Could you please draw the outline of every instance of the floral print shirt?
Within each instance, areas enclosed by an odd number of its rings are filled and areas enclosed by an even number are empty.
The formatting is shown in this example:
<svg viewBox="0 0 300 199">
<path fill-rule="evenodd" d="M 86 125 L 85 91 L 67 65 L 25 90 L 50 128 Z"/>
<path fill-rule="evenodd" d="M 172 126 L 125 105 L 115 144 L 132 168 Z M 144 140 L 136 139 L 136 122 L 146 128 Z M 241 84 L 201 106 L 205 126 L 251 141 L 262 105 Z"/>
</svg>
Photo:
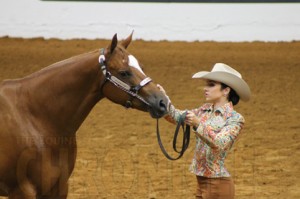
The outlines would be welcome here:
<svg viewBox="0 0 300 199">
<path fill-rule="evenodd" d="M 198 108 L 191 110 L 193 112 L 201 119 L 200 125 L 196 128 L 194 128 L 196 136 L 196 147 L 193 159 L 190 167 L 190 171 L 196 175 L 201 176 L 214 178 L 219 177 L 229 177 L 230 175 L 224 165 L 225 159 L 232 146 L 240 133 L 244 123 L 244 119 L 242 115 L 235 111 L 231 102 L 230 102 L 219 108 L 215 110 L 213 108 L 213 104 L 208 103 Z M 177 109 L 172 105 L 171 105 L 169 113 L 166 119 L 172 122 L 178 121 L 180 116 L 183 112 L 183 111 Z"/>
</svg>

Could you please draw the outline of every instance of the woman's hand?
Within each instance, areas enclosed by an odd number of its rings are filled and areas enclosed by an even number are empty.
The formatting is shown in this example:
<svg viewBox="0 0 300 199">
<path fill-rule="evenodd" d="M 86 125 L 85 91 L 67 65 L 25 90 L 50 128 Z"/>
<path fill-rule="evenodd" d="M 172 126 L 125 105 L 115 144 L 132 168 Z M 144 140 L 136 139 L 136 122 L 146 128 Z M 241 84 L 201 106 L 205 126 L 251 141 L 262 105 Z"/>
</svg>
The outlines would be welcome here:
<svg viewBox="0 0 300 199">
<path fill-rule="evenodd" d="M 197 128 L 199 126 L 200 122 L 200 118 L 196 116 L 193 112 L 189 111 L 188 111 L 186 115 L 185 122 L 186 124 L 192 127 L 196 127 Z"/>
</svg>

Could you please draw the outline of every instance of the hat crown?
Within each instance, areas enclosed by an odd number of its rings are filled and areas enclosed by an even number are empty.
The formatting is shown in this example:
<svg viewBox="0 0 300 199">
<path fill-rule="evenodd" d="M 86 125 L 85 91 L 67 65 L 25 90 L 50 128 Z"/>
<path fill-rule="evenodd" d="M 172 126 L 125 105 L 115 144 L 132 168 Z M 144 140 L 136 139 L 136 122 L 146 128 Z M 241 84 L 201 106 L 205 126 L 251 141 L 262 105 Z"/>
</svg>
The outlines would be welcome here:
<svg viewBox="0 0 300 199">
<path fill-rule="evenodd" d="M 211 72 L 206 71 L 202 71 L 198 72 L 193 75 L 193 78 L 199 78 L 221 82 L 227 85 L 233 89 L 239 96 L 242 100 L 247 101 L 250 99 L 251 92 L 249 87 L 247 83 L 242 79 L 242 75 L 237 71 L 231 67 L 223 63 L 216 63 L 211 71 Z"/>
<path fill-rule="evenodd" d="M 211 72 L 224 72 L 232 74 L 240 78 L 242 78 L 242 75 L 237 71 L 231 67 L 223 63 L 216 63 L 213 68 Z"/>
</svg>

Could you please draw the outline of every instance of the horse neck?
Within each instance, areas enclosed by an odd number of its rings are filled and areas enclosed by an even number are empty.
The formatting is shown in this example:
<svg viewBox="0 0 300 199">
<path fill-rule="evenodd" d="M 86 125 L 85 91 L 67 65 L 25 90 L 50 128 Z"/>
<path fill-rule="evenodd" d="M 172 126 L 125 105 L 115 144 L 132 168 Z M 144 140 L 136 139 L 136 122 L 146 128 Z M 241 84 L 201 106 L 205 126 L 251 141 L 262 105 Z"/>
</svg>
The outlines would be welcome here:
<svg viewBox="0 0 300 199">
<path fill-rule="evenodd" d="M 45 125 L 61 135 L 74 135 L 79 127 L 82 123 L 93 107 L 102 97 L 100 87 L 103 76 L 100 70 L 97 57 L 100 53 L 95 52 L 75 57 L 69 59 L 50 66 L 24 79 L 21 90 L 23 95 L 22 96 L 27 102 L 27 108 L 34 120 L 38 120 L 38 123 L 42 124 L 43 129 Z"/>
</svg>

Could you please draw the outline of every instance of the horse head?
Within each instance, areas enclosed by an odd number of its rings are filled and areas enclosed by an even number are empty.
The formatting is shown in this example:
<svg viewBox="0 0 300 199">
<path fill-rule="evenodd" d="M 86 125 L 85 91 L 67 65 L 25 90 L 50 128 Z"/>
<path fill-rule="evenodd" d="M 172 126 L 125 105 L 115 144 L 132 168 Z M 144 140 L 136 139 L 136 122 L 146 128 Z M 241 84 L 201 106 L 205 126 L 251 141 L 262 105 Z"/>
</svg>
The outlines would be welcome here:
<svg viewBox="0 0 300 199">
<path fill-rule="evenodd" d="M 143 111 L 149 112 L 153 118 L 159 118 L 167 113 L 168 98 L 157 88 L 156 84 L 152 82 L 151 78 L 147 77 L 143 71 L 140 62 L 131 54 L 126 50 L 132 39 L 132 32 L 126 39 L 118 43 L 117 34 L 113 37 L 110 45 L 106 48 L 101 50 L 102 51 L 100 55 L 99 60 L 105 80 L 102 86 L 102 94 L 107 98 L 115 103 L 125 106 L 127 108 L 134 108 Z"/>
</svg>

